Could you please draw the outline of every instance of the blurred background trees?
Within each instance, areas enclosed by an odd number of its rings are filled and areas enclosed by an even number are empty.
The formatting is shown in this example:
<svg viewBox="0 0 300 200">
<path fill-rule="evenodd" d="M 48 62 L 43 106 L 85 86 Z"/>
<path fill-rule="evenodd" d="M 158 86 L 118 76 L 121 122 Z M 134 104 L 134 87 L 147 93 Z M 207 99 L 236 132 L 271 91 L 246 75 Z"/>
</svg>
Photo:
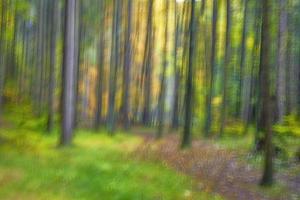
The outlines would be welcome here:
<svg viewBox="0 0 300 200">
<path fill-rule="evenodd" d="M 237 137 L 253 135 L 253 149 L 258 152 L 266 148 L 266 166 L 268 173 L 272 170 L 272 155 L 275 148 L 295 157 L 298 152 L 287 150 L 292 144 L 281 144 L 282 136 L 286 142 L 300 137 L 300 23 L 300 0 L 215 0 L 211 1 L 179 0 L 43 0 L 1 0 L 0 8 L 0 116 L 5 104 L 30 104 L 37 117 L 46 117 L 45 127 L 50 132 L 57 126 L 57 122 L 61 120 L 61 144 L 71 143 L 74 128 L 107 128 L 112 135 L 116 129 L 141 126 L 149 128 L 157 128 L 157 138 L 163 137 L 163 133 L 176 131 L 182 134 L 182 147 L 191 145 L 191 136 L 219 138 L 228 136 Z M 265 182 L 271 183 L 271 179 L 266 178 Z M 272 131 L 274 136 L 272 143 Z"/>
</svg>

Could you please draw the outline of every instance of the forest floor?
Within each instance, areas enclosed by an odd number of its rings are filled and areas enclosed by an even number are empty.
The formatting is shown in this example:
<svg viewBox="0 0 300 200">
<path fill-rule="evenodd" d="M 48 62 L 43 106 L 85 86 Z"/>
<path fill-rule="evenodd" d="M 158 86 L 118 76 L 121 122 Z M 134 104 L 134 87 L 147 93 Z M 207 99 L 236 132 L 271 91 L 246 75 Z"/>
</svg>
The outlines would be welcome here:
<svg viewBox="0 0 300 200">
<path fill-rule="evenodd" d="M 72 146 L 62 148 L 57 146 L 59 136 L 59 132 L 55 131 L 50 134 L 44 131 L 44 120 L 34 119 L 31 115 L 11 112 L 9 110 L 1 121 L 0 136 L 0 199 L 7 200 L 109 200 L 154 200 L 158 199 L 169 200 L 221 200 L 222 198 L 212 193 L 197 189 L 195 181 L 188 176 L 173 169 L 160 161 L 148 160 L 142 160 L 136 156 L 136 150 L 143 142 L 143 138 L 124 133 L 118 133 L 114 136 L 109 136 L 105 130 L 97 132 L 82 130 L 77 131 Z"/>
<path fill-rule="evenodd" d="M 226 199 L 235 200 L 292 200 L 300 199 L 300 169 L 299 165 L 290 166 L 288 169 L 276 173 L 276 184 L 271 187 L 260 187 L 258 184 L 261 177 L 261 171 L 258 167 L 251 164 L 247 159 L 250 153 L 241 148 L 241 150 L 226 148 L 226 146 L 218 144 L 214 141 L 203 139 L 198 139 L 194 140 L 191 148 L 184 150 L 179 149 L 179 139 L 177 135 L 169 134 L 159 141 L 155 141 L 152 133 L 141 133 L 138 129 L 138 134 L 144 136 L 144 142 L 137 151 L 140 156 L 145 159 L 161 160 L 171 167 L 192 177 L 198 181 L 198 186 L 199 190 L 203 190 L 210 193 L 217 193 Z M 228 145 L 232 147 L 234 145 Z"/>
<path fill-rule="evenodd" d="M 19 199 L 26 200 L 78 199 L 133 200 L 153 200 L 157 199 L 170 200 L 219 200 L 223 199 L 236 200 L 293 200 L 299 199 L 300 169 L 298 165 L 276 173 L 277 184 L 270 188 L 262 188 L 258 186 L 262 171 L 248 159 L 249 151 L 243 147 L 249 145 L 250 140 L 230 139 L 213 140 L 201 139 L 194 139 L 192 147 L 184 150 L 179 149 L 179 138 L 174 134 L 169 134 L 159 141 L 154 141 L 153 130 L 142 131 L 136 128 L 131 129 L 134 134 L 120 132 L 111 138 L 104 129 L 98 132 L 82 130 L 77 131 L 72 146 L 65 148 L 57 148 L 57 142 L 60 134 L 57 130 L 50 134 L 44 131 L 45 118 L 37 119 L 30 115 L 29 108 L 18 109 L 7 108 L 4 119 L 0 119 L 0 199 L 11 200 Z"/>
</svg>

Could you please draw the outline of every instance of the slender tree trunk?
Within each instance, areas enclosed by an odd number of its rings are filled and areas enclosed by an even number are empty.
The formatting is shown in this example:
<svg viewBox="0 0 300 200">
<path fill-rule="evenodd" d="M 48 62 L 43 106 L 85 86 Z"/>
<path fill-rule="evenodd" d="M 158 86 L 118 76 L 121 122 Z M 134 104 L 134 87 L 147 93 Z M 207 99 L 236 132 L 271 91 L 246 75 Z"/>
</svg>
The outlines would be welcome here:
<svg viewBox="0 0 300 200">
<path fill-rule="evenodd" d="M 48 104 L 48 114 L 47 131 L 50 132 L 53 130 L 55 109 L 54 107 L 55 95 L 55 76 L 56 56 L 56 52 L 57 24 L 59 11 L 58 4 L 57 0 L 52 0 L 51 11 L 52 15 L 51 22 L 51 27 L 50 56 L 50 66 L 49 83 Z"/>
<path fill-rule="evenodd" d="M 239 84 L 237 94 L 237 100 L 236 117 L 239 117 L 244 120 L 245 119 L 243 115 L 242 108 L 241 110 L 242 105 L 243 95 L 243 91 L 245 88 L 244 80 L 245 76 L 245 72 L 246 54 L 247 53 L 246 50 L 247 50 L 246 45 L 248 20 L 248 4 L 249 0 L 244 0 L 244 8 L 243 27 L 241 45 L 241 55 L 240 60 L 239 79 Z"/>
<path fill-rule="evenodd" d="M 123 104 L 122 106 L 123 110 L 123 114 L 124 126 L 125 130 L 128 130 L 130 126 L 130 120 L 129 116 L 130 108 L 129 110 L 130 102 L 130 92 L 131 86 L 130 88 L 131 82 L 130 83 L 131 77 L 131 36 L 132 16 L 132 0 L 128 0 L 127 7 L 127 23 L 125 43 L 125 49 L 124 66 L 123 81 L 124 79 L 123 96 Z"/>
<path fill-rule="evenodd" d="M 224 129 L 226 124 L 226 120 L 227 102 L 227 76 L 230 63 L 231 51 L 231 0 L 227 0 L 226 11 L 226 32 L 225 51 L 225 57 L 223 73 L 223 96 L 221 112 L 221 122 L 220 131 L 219 135 L 222 136 L 224 132 Z"/>
<path fill-rule="evenodd" d="M 118 0 L 114 0 L 114 8 L 113 27 L 112 38 L 111 59 L 110 76 L 109 83 L 110 87 L 109 92 L 109 98 L 108 119 L 108 133 L 113 134 L 115 130 L 115 120 L 116 116 L 115 109 L 115 105 L 116 87 L 117 69 L 119 62 L 119 24 L 120 12 L 121 8 L 120 7 L 120 1 Z"/>
<path fill-rule="evenodd" d="M 261 138 L 260 137 L 261 128 L 260 121 L 261 102 L 260 99 L 261 99 L 260 94 L 260 75 L 259 71 L 255 70 L 255 76 L 251 78 L 253 78 L 253 89 L 252 93 L 253 99 L 253 120 L 256 126 L 255 134 L 254 139 L 254 151 L 257 152 L 257 150 L 258 144 Z M 261 47 L 260 49 L 261 45 L 262 17 L 262 6 L 260 2 L 256 2 L 256 7 L 255 16 L 257 16 L 255 22 L 254 26 L 256 27 L 255 40 L 255 44 L 254 42 L 255 47 L 253 50 L 253 64 L 252 68 L 259 69 L 260 63 Z M 246 133 L 247 130 L 243 131 Z"/>
<path fill-rule="evenodd" d="M 75 30 L 76 0 L 65 0 L 65 21 L 64 46 L 63 65 L 64 71 L 62 79 L 63 84 L 62 93 L 63 97 L 62 108 L 62 131 L 60 143 L 62 145 L 67 145 L 71 143 L 72 135 L 73 135 L 74 115 L 75 108 L 74 104 L 75 100 L 75 82 L 74 71 L 76 70 L 75 63 Z"/>
<path fill-rule="evenodd" d="M 279 18 L 279 31 L 277 59 L 277 80 L 276 84 L 277 106 L 277 119 L 279 123 L 281 123 L 286 112 L 285 104 L 286 102 L 286 95 L 285 97 L 286 91 L 286 79 L 285 81 L 286 75 L 286 68 L 287 64 L 286 59 L 287 37 L 288 36 L 287 31 L 287 4 L 286 0 L 280 0 L 279 2 L 280 6 L 279 13 L 280 11 Z"/>
<path fill-rule="evenodd" d="M 287 69 L 285 73 L 286 75 L 286 89 L 285 87 L 286 92 L 285 97 L 286 95 L 286 113 L 287 115 L 291 114 L 292 110 L 291 103 L 291 92 L 290 88 L 292 80 L 291 82 L 291 74 L 293 74 L 289 71 L 292 71 L 291 60 L 291 40 L 289 36 L 287 39 L 287 50 L 286 54 L 287 58 L 286 62 L 287 66 Z"/>
<path fill-rule="evenodd" d="M 17 68 L 16 61 L 16 51 L 17 39 L 17 35 L 18 27 L 17 29 L 18 24 L 18 20 L 17 9 L 15 5 L 14 12 L 14 23 L 13 21 L 14 26 L 13 37 L 11 50 L 10 61 L 10 67 L 8 73 L 8 74 L 10 77 L 11 78 L 15 78 L 16 72 L 16 66 Z"/>
<path fill-rule="evenodd" d="M 44 17 L 43 10 L 45 2 L 45 0 L 40 0 L 38 8 L 39 8 L 38 15 L 39 19 L 38 20 L 38 28 L 37 47 L 37 65 L 36 76 L 35 93 L 35 101 L 36 113 L 39 117 L 41 115 L 42 93 L 41 95 L 42 81 L 42 77 L 43 69 L 42 71 L 43 65 L 43 54 L 44 56 L 43 49 L 44 51 L 43 46 L 43 29 Z"/>
<path fill-rule="evenodd" d="M 148 10 L 147 27 L 146 40 L 144 56 L 143 66 L 145 70 L 144 92 L 144 99 L 143 118 L 143 122 L 145 125 L 149 125 L 151 120 L 150 114 L 151 110 L 152 96 L 152 52 L 153 44 L 152 35 L 154 34 L 152 29 L 153 23 L 152 25 L 153 5 L 153 0 L 149 0 L 148 5 Z"/>
<path fill-rule="evenodd" d="M 166 87 L 166 73 L 168 62 L 167 58 L 167 54 L 168 48 L 167 49 L 168 41 L 168 25 L 169 7 L 169 3 L 170 2 L 166 1 L 165 6 L 165 21 L 166 25 L 165 26 L 165 30 L 163 52 L 163 68 L 161 76 L 160 90 L 158 102 L 158 128 L 156 137 L 159 139 L 162 137 L 163 133 L 165 113 L 165 99 L 166 91 L 165 93 Z"/>
<path fill-rule="evenodd" d="M 173 91 L 174 98 L 172 107 L 173 107 L 172 123 L 172 127 L 173 129 L 177 129 L 179 125 L 179 96 L 180 78 L 180 71 L 177 65 L 178 60 L 177 57 L 179 38 L 180 27 L 179 26 L 179 19 L 177 12 L 177 4 L 176 0 L 174 0 L 175 6 L 174 10 L 175 16 L 174 14 L 175 20 L 175 26 L 174 53 L 173 52 L 174 60 L 174 93 Z"/>
<path fill-rule="evenodd" d="M 206 114 L 204 131 L 206 136 L 210 135 L 211 130 L 212 118 L 212 102 L 214 86 L 214 74 L 216 62 L 216 48 L 217 32 L 217 28 L 218 10 L 218 6 L 219 0 L 213 0 L 213 7 L 212 26 L 212 31 L 211 46 L 210 65 L 210 77 L 206 77 L 209 78 L 209 82 L 206 100 Z"/>
<path fill-rule="evenodd" d="M 18 97 L 17 98 L 18 102 L 21 102 L 21 100 L 24 94 L 23 93 L 23 86 L 24 88 L 23 80 L 25 64 L 25 43 L 26 35 L 25 37 L 26 31 L 26 23 L 24 20 L 22 23 L 21 29 L 22 35 L 21 39 L 22 43 L 22 48 L 20 62 L 18 67 L 19 67 L 18 75 L 17 79 L 18 89 L 17 93 Z"/>
<path fill-rule="evenodd" d="M 298 61 L 299 59 L 298 64 L 298 93 L 297 91 L 298 95 L 298 110 L 297 114 L 299 119 L 300 119 L 300 97 L 299 99 L 300 95 L 300 52 L 299 50 Z M 300 46 L 299 44 L 299 48 L 300 50 Z"/>
<path fill-rule="evenodd" d="M 187 147 L 191 145 L 191 137 L 192 135 L 191 130 L 192 126 L 193 100 L 193 76 L 194 70 L 193 70 L 195 45 L 196 38 L 195 31 L 196 33 L 195 6 L 195 0 L 191 0 L 191 9 L 189 35 L 189 51 L 187 75 L 186 79 L 186 83 L 185 88 L 186 86 L 185 101 L 185 110 L 184 127 L 182 140 L 181 147 L 183 148 Z"/>
<path fill-rule="evenodd" d="M 272 159 L 273 155 L 272 136 L 271 119 L 271 113 L 270 82 L 270 43 L 271 45 L 270 36 L 270 9 L 271 5 L 269 0 L 263 0 L 262 3 L 263 8 L 262 11 L 263 12 L 262 25 L 261 48 L 260 79 L 262 107 L 261 116 L 261 122 L 263 130 L 265 133 L 265 159 L 263 175 L 261 182 L 262 185 L 271 185 L 273 182 L 273 163 Z"/>
<path fill-rule="evenodd" d="M 4 38 L 6 30 L 6 13 L 7 1 L 5 0 L 2 1 L 1 20 L 1 27 L 0 36 L 0 117 L 3 111 L 3 96 L 5 79 L 6 69 L 4 58 L 4 53 L 6 44 Z"/>
<path fill-rule="evenodd" d="M 95 120 L 94 124 L 95 130 L 98 130 L 100 125 L 102 121 L 102 116 L 103 96 L 103 92 L 104 80 L 103 82 L 104 76 L 104 61 L 103 63 L 104 55 L 105 42 L 104 35 L 104 28 L 105 12 L 105 6 L 106 6 L 104 1 L 100 1 L 100 13 L 101 11 L 100 18 L 100 29 L 98 53 L 98 65 L 97 82 L 96 91 L 97 97 L 96 101 L 97 103 L 96 107 Z"/>
<path fill-rule="evenodd" d="M 74 122 L 74 127 L 75 129 L 78 125 L 79 121 L 80 116 L 79 118 L 80 113 L 78 103 L 79 105 L 80 99 L 79 101 L 80 96 L 79 92 L 80 76 L 81 53 L 81 46 L 83 38 L 84 33 L 83 30 L 83 24 L 81 14 L 82 16 L 82 4 L 83 4 L 82 0 L 77 0 L 76 3 L 76 7 L 75 26 L 75 65 L 76 69 L 74 73 L 75 73 L 75 100 L 74 107 L 75 105 Z"/>
<path fill-rule="evenodd" d="M 254 43 L 253 47 L 251 51 L 251 69 L 250 94 L 249 103 L 247 111 L 246 122 L 244 128 L 243 133 L 246 134 L 248 133 L 248 129 L 251 122 L 255 121 L 257 113 L 256 113 L 258 105 L 257 104 L 257 100 L 258 94 L 257 90 L 258 86 L 257 82 L 257 70 L 259 65 L 259 61 L 260 37 L 261 17 L 260 13 L 261 13 L 260 9 L 259 8 L 259 2 L 256 2 L 255 6 L 255 10 L 254 14 L 256 17 L 254 24 L 255 36 Z M 257 135 L 259 134 L 255 133 L 255 145 L 258 140 Z"/>
</svg>

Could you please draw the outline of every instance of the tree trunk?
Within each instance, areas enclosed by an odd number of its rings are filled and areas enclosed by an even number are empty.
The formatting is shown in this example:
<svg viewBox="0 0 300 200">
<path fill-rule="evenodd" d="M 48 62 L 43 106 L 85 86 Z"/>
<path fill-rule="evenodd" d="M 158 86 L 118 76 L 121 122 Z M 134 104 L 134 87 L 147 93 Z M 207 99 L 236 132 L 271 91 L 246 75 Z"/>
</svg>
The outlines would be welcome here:
<svg viewBox="0 0 300 200">
<path fill-rule="evenodd" d="M 173 52 L 174 60 L 174 95 L 173 93 L 174 98 L 172 107 L 173 111 L 172 120 L 172 128 L 176 130 L 178 128 L 179 124 L 179 100 L 180 96 L 179 92 L 180 88 L 180 70 L 177 63 L 178 63 L 178 49 L 180 34 L 181 33 L 180 30 L 181 29 L 180 25 L 180 18 L 177 12 L 178 12 L 178 8 L 176 0 L 174 0 L 175 6 L 174 10 L 175 16 L 174 14 L 175 20 L 175 27 L 174 54 Z"/>
<path fill-rule="evenodd" d="M 154 34 L 152 29 L 153 23 L 152 25 L 153 5 L 153 0 L 149 0 L 148 5 L 148 10 L 147 27 L 146 40 L 144 56 L 143 66 L 145 70 L 144 92 L 144 99 L 143 118 L 143 122 L 145 125 L 149 125 L 151 120 L 150 114 L 151 110 L 152 96 L 152 58 L 153 42 L 155 42 L 151 39 L 153 39 L 152 35 Z"/>
<path fill-rule="evenodd" d="M 298 93 L 297 91 L 298 95 L 298 109 L 297 113 L 299 120 L 300 118 L 300 97 L 299 99 L 300 95 L 300 52 L 299 50 L 299 54 L 298 61 L 299 59 L 298 64 Z M 299 44 L 299 48 L 300 50 L 300 46 Z"/>
<path fill-rule="evenodd" d="M 213 0 L 213 7 L 212 26 L 212 31 L 211 46 L 210 65 L 210 72 L 209 77 L 207 77 L 209 80 L 206 99 L 206 114 L 204 131 L 206 136 L 210 135 L 211 130 L 212 114 L 212 102 L 214 86 L 214 74 L 216 62 L 216 48 L 217 32 L 217 28 L 218 10 L 218 6 L 219 0 Z"/>
<path fill-rule="evenodd" d="M 18 20 L 17 9 L 15 5 L 14 12 L 14 23 L 13 21 L 14 26 L 13 37 L 11 50 L 10 57 L 10 65 L 9 69 L 8 74 L 10 78 L 15 78 L 16 72 L 16 66 L 17 68 L 16 61 L 16 51 L 17 41 L 17 37 L 18 27 L 17 29 L 18 24 Z"/>
<path fill-rule="evenodd" d="M 244 8 L 243 27 L 241 45 L 241 54 L 240 61 L 239 78 L 239 82 L 237 94 L 237 102 L 236 113 L 236 117 L 240 117 L 243 120 L 245 120 L 241 107 L 242 107 L 243 94 L 243 90 L 244 90 L 246 86 L 244 83 L 245 73 L 246 53 L 247 53 L 246 50 L 247 50 L 246 45 L 248 20 L 248 4 L 249 0 L 244 0 Z"/>
<path fill-rule="evenodd" d="M 286 101 L 286 79 L 285 81 L 286 75 L 286 68 L 287 64 L 286 59 L 287 37 L 288 36 L 287 31 L 287 4 L 286 0 L 280 0 L 279 2 L 280 6 L 279 13 L 280 11 L 279 18 L 279 31 L 278 42 L 277 63 L 277 80 L 276 84 L 277 106 L 277 122 L 282 123 L 284 115 L 285 115 L 286 111 L 285 105 Z"/>
<path fill-rule="evenodd" d="M 6 46 L 4 38 L 5 38 L 6 24 L 6 13 L 7 1 L 6 0 L 2 1 L 1 19 L 1 23 L 0 40 L 0 117 L 3 111 L 3 96 L 5 79 L 6 69 L 4 58 L 4 53 L 5 49 L 4 47 Z"/>
<path fill-rule="evenodd" d="M 64 71 L 62 79 L 63 83 L 62 93 L 63 97 L 62 108 L 62 132 L 60 141 L 61 145 L 67 145 L 71 143 L 72 135 L 73 135 L 74 115 L 75 108 L 74 104 L 75 100 L 75 80 L 74 73 L 76 69 L 75 64 L 75 30 L 76 0 L 65 0 L 65 21 L 64 40 L 64 44 L 63 65 Z"/>
<path fill-rule="evenodd" d="M 258 103 L 257 105 L 258 93 L 258 84 L 259 86 L 257 79 L 258 79 L 257 70 L 259 65 L 259 61 L 260 37 L 261 17 L 261 14 L 259 2 L 255 2 L 255 11 L 254 13 L 256 17 L 254 24 L 255 35 L 253 47 L 251 51 L 251 68 L 250 95 L 249 104 L 246 112 L 247 112 L 246 120 L 244 128 L 243 133 L 246 134 L 248 133 L 248 129 L 251 122 L 255 122 L 255 120 L 257 117 L 257 112 Z M 259 138 L 257 138 L 258 135 L 256 131 L 255 136 L 255 144 L 257 144 Z"/>
<path fill-rule="evenodd" d="M 193 101 L 193 77 L 194 69 L 193 71 L 194 60 L 195 42 L 196 38 L 195 31 L 196 33 L 195 6 L 195 0 L 192 0 L 191 5 L 190 25 L 189 32 L 189 50 L 188 65 L 186 81 L 185 106 L 185 114 L 183 135 L 182 140 L 181 147 L 183 148 L 187 147 L 191 145 L 191 135 L 192 137 L 191 130 L 192 125 Z"/>
<path fill-rule="evenodd" d="M 116 77 L 117 79 L 117 69 L 119 62 L 119 27 L 120 9 L 121 11 L 120 5 L 120 1 L 118 0 L 114 0 L 114 10 L 113 25 L 112 38 L 111 59 L 110 75 L 109 84 L 110 87 L 109 92 L 109 98 L 108 119 L 108 133 L 113 134 L 115 130 L 115 118 L 116 113 L 115 112 L 115 106 L 116 86 L 117 82 Z"/>
<path fill-rule="evenodd" d="M 76 7 L 75 26 L 75 68 L 76 68 L 74 72 L 75 74 L 75 100 L 74 107 L 75 105 L 74 122 L 74 127 L 75 129 L 78 125 L 79 121 L 79 106 L 78 106 L 80 99 L 79 101 L 80 96 L 79 94 L 80 74 L 81 54 L 81 45 L 83 38 L 84 33 L 83 32 L 82 12 L 83 7 L 82 4 L 83 4 L 82 0 L 77 0 L 76 3 Z"/>
<path fill-rule="evenodd" d="M 50 56 L 50 65 L 49 84 L 48 104 L 48 114 L 47 131 L 50 132 L 53 130 L 54 120 L 54 116 L 55 112 L 54 110 L 55 90 L 55 75 L 56 55 L 56 47 L 57 29 L 58 13 L 58 4 L 57 0 L 52 0 L 51 11 L 52 15 L 51 22 L 51 27 Z"/>
<path fill-rule="evenodd" d="M 123 104 L 122 106 L 123 110 L 123 114 L 124 126 L 125 130 L 128 130 L 130 126 L 130 121 L 129 114 L 130 108 L 129 110 L 130 102 L 130 92 L 131 86 L 130 88 L 131 72 L 131 36 L 132 16 L 132 0 L 128 0 L 127 9 L 127 23 L 125 43 L 125 50 L 124 65 L 123 82 L 124 80 L 123 95 Z"/>
<path fill-rule="evenodd" d="M 261 46 L 260 79 L 261 95 L 260 95 L 262 103 L 261 116 L 260 120 L 261 120 L 262 129 L 265 133 L 265 159 L 263 175 L 261 182 L 262 185 L 271 185 L 273 182 L 273 163 L 272 159 L 273 155 L 272 136 L 271 117 L 271 109 L 270 86 L 270 43 L 271 45 L 270 36 L 270 15 L 269 17 L 270 12 L 269 8 L 271 7 L 269 0 L 263 0 L 262 5 L 263 6 L 262 10 L 263 14 L 262 19 L 262 27 Z"/>
<path fill-rule="evenodd" d="M 156 138 L 159 139 L 162 137 L 163 133 L 165 113 L 165 99 L 166 91 L 165 93 L 166 87 L 166 72 L 168 63 L 167 56 L 168 46 L 167 48 L 168 42 L 168 25 L 169 7 L 169 3 L 170 2 L 166 1 L 165 6 L 165 20 L 166 25 L 165 26 L 165 30 L 163 52 L 163 68 L 161 76 L 160 90 L 158 102 L 158 128 Z"/>
<path fill-rule="evenodd" d="M 96 98 L 96 103 L 97 101 L 96 108 L 95 119 L 94 126 L 95 130 L 98 130 L 100 125 L 102 121 L 102 112 L 103 100 L 103 96 L 104 80 L 103 82 L 104 76 L 104 61 L 103 63 L 104 55 L 105 41 L 104 37 L 105 21 L 105 13 L 104 15 L 105 9 L 105 3 L 104 1 L 100 1 L 100 10 L 101 14 L 100 19 L 100 29 L 98 53 L 98 71 L 97 75 Z"/>
<path fill-rule="evenodd" d="M 42 111 L 41 112 L 42 106 L 42 81 L 43 75 L 42 77 L 43 72 L 42 67 L 43 69 L 43 60 L 44 52 L 43 39 L 44 33 L 43 29 L 44 17 L 44 13 L 43 11 L 45 2 L 44 0 L 40 0 L 39 2 L 38 11 L 38 18 L 39 16 L 38 23 L 38 30 L 37 43 L 37 59 L 36 74 L 35 93 L 35 111 L 38 116 L 40 116 Z"/>
<path fill-rule="evenodd" d="M 219 135 L 222 136 L 224 132 L 224 129 L 226 124 L 226 120 L 227 102 L 227 76 L 230 63 L 231 53 L 231 0 L 227 0 L 226 11 L 226 32 L 225 51 L 225 57 L 223 73 L 223 96 L 221 112 L 221 122 L 220 131 Z"/>
</svg>

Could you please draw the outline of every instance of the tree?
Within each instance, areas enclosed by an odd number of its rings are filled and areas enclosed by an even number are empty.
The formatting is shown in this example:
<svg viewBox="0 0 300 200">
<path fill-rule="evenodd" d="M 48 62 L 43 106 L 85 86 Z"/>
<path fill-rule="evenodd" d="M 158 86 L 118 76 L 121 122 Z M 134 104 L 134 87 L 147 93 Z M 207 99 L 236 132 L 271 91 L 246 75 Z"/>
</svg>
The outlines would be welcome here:
<svg viewBox="0 0 300 200">
<path fill-rule="evenodd" d="M 286 104 L 286 68 L 287 64 L 286 59 L 287 37 L 288 36 L 287 31 L 287 4 L 286 0 L 279 0 L 280 7 L 279 12 L 279 32 L 278 41 L 277 62 L 277 80 L 276 84 L 277 106 L 277 119 L 279 123 L 281 123 L 286 112 L 285 106 Z"/>
<path fill-rule="evenodd" d="M 206 111 L 205 124 L 204 131 L 206 136 L 210 135 L 211 130 L 212 116 L 212 102 L 214 86 L 214 77 L 216 61 L 216 48 L 217 32 L 217 28 L 218 10 L 218 6 L 219 0 L 213 0 L 213 6 L 212 25 L 212 31 L 211 46 L 210 65 L 210 73 L 207 77 L 209 80 L 207 91 L 206 100 Z"/>
<path fill-rule="evenodd" d="M 248 100 L 248 104 L 246 101 L 245 103 L 248 108 L 246 110 L 246 121 L 243 132 L 245 135 L 248 131 L 248 129 L 251 122 L 255 122 L 258 126 L 257 122 L 259 118 L 259 109 L 260 107 L 258 102 L 259 96 L 259 81 L 257 69 L 259 68 L 260 47 L 261 33 L 261 21 L 262 15 L 260 2 L 256 1 L 254 7 L 254 16 L 257 16 L 256 17 L 253 24 L 254 36 L 254 41 L 253 46 L 251 50 L 251 71 L 250 92 L 250 96 Z M 255 133 L 255 150 L 259 140 L 259 132 L 258 129 Z"/>
<path fill-rule="evenodd" d="M 81 54 L 81 48 L 83 41 L 82 42 L 84 33 L 83 26 L 82 14 L 83 6 L 83 1 L 81 0 L 77 0 L 76 3 L 76 7 L 75 26 L 75 64 L 76 70 L 74 71 L 75 75 L 75 101 L 74 106 L 75 104 L 74 123 L 74 128 L 76 128 L 78 124 L 79 118 L 79 112 L 78 105 L 80 96 L 79 91 L 80 74 Z"/>
<path fill-rule="evenodd" d="M 272 159 L 273 155 L 272 136 L 271 117 L 271 111 L 270 84 L 270 43 L 271 45 L 270 36 L 270 9 L 269 9 L 271 5 L 269 0 L 263 0 L 262 3 L 263 8 L 262 9 L 262 14 L 263 12 L 262 19 L 261 51 L 260 66 L 260 95 L 262 103 L 261 114 L 260 120 L 261 120 L 262 129 L 265 134 L 265 158 L 263 176 L 261 182 L 262 185 L 271 185 L 273 182 L 273 163 Z"/>
<path fill-rule="evenodd" d="M 129 129 L 130 125 L 129 111 L 130 95 L 131 66 L 131 37 L 132 17 L 132 0 L 128 0 L 127 7 L 127 23 L 125 41 L 125 49 L 124 66 L 123 79 L 124 83 L 123 92 L 123 106 L 122 104 L 123 112 L 124 127 L 127 131 Z"/>
<path fill-rule="evenodd" d="M 51 31 L 50 52 L 50 67 L 49 82 L 48 103 L 48 114 L 47 131 L 50 132 L 52 131 L 54 123 L 54 111 L 55 91 L 55 74 L 56 56 L 56 52 L 57 32 L 57 24 L 59 11 L 58 7 L 58 3 L 57 0 L 53 0 L 51 6 L 51 11 L 52 15 L 51 22 Z"/>
<path fill-rule="evenodd" d="M 219 135 L 222 136 L 224 131 L 224 129 L 226 122 L 227 101 L 227 87 L 228 71 L 230 63 L 231 51 L 231 0 L 227 0 L 226 9 L 226 32 L 225 49 L 225 53 L 223 73 L 223 95 L 221 113 L 221 120 L 220 131 Z"/>
<path fill-rule="evenodd" d="M 168 62 L 167 58 L 167 54 L 168 48 L 167 50 L 168 38 L 168 25 L 169 7 L 169 3 L 170 2 L 166 1 L 165 6 L 165 24 L 166 22 L 164 36 L 163 57 L 163 67 L 161 76 L 160 89 L 159 97 L 158 102 L 158 129 L 156 137 L 158 138 L 158 139 L 162 137 L 163 133 L 165 113 L 165 102 L 166 78 L 166 73 Z"/>
<path fill-rule="evenodd" d="M 184 124 L 184 128 L 181 146 L 183 148 L 190 146 L 191 142 L 191 133 L 193 106 L 193 72 L 194 74 L 193 65 L 194 65 L 193 58 L 194 60 L 195 42 L 196 37 L 195 34 L 196 30 L 195 9 L 195 0 L 192 0 L 191 3 L 190 27 L 189 30 L 189 48 L 188 67 L 187 72 L 186 83 L 185 88 L 186 86 L 185 101 L 185 113 Z"/>
<path fill-rule="evenodd" d="M 6 69 L 4 58 L 5 44 L 5 39 L 6 21 L 6 13 L 7 1 L 6 0 L 2 1 L 1 18 L 0 43 L 0 115 L 2 111 L 3 101 L 3 95 L 5 79 Z"/>
<path fill-rule="evenodd" d="M 115 114 L 116 116 L 115 109 L 115 104 L 117 73 L 117 68 L 119 64 L 119 30 L 120 10 L 121 10 L 120 5 L 120 1 L 118 0 L 114 0 L 114 9 L 113 24 L 112 37 L 111 58 L 111 65 L 110 69 L 109 86 L 110 86 L 109 91 L 109 95 L 108 126 L 108 130 L 110 134 L 113 134 L 115 130 Z"/>
<path fill-rule="evenodd" d="M 241 106 L 242 108 L 243 94 L 243 90 L 245 90 L 245 86 L 246 84 L 244 82 L 246 70 L 245 69 L 247 51 L 246 44 L 247 35 L 248 17 L 248 8 L 249 0 L 244 0 L 244 8 L 243 27 L 241 41 L 241 48 L 240 61 L 239 78 L 239 82 L 237 94 L 237 100 L 236 117 L 240 117 L 239 116 L 244 120 L 245 118 L 244 113 L 240 111 L 242 111 Z"/>
<path fill-rule="evenodd" d="M 100 28 L 99 37 L 98 56 L 98 66 L 97 77 L 96 96 L 96 103 L 97 101 L 96 107 L 95 118 L 94 127 L 97 131 L 99 128 L 100 124 L 102 120 L 102 114 L 103 98 L 104 80 L 103 82 L 104 72 L 104 61 L 103 63 L 104 55 L 104 49 L 105 45 L 104 34 L 104 21 L 105 23 L 104 17 L 105 5 L 104 1 L 100 1 L 100 13 L 101 11 L 100 18 Z"/>
<path fill-rule="evenodd" d="M 62 93 L 62 131 L 60 143 L 62 145 L 67 145 L 71 143 L 73 132 L 74 118 L 75 104 L 74 106 L 75 98 L 75 76 L 74 78 L 76 68 L 75 67 L 75 32 L 76 0 L 65 0 L 65 20 L 64 41 L 63 64 L 63 69 L 62 80 L 63 84 Z"/>
<path fill-rule="evenodd" d="M 174 95 L 172 109 L 173 109 L 172 122 L 172 127 L 173 129 L 177 129 L 179 125 L 179 99 L 180 75 L 180 70 L 177 63 L 178 61 L 178 47 L 180 31 L 180 25 L 179 21 L 178 8 L 176 0 L 174 0 L 175 7 L 174 8 L 174 16 L 175 18 L 174 23 L 175 29 L 174 46 L 174 50 L 173 54 L 174 58 Z"/>
<path fill-rule="evenodd" d="M 148 7 L 147 26 L 146 39 L 145 46 L 143 63 L 143 67 L 145 75 L 142 72 L 142 77 L 143 75 L 145 76 L 144 87 L 144 98 L 143 119 L 143 123 L 147 125 L 149 125 L 151 120 L 150 114 L 151 108 L 152 98 L 151 100 L 152 90 L 152 67 L 153 41 L 153 34 L 154 36 L 153 29 L 153 18 L 152 20 L 153 12 L 153 1 L 155 0 L 149 0 L 148 3 Z"/>
<path fill-rule="evenodd" d="M 35 94 L 35 100 L 36 112 L 37 116 L 41 116 L 42 112 L 43 98 L 43 78 L 45 66 L 45 46 L 46 40 L 45 36 L 46 18 L 44 10 L 45 10 L 46 6 L 46 2 L 45 0 L 41 0 L 40 2 L 39 0 L 38 13 L 38 18 L 39 16 L 38 23 L 38 27 L 37 32 L 38 36 L 37 47 L 37 63 L 36 70 L 37 76 L 36 74 Z"/>
</svg>

